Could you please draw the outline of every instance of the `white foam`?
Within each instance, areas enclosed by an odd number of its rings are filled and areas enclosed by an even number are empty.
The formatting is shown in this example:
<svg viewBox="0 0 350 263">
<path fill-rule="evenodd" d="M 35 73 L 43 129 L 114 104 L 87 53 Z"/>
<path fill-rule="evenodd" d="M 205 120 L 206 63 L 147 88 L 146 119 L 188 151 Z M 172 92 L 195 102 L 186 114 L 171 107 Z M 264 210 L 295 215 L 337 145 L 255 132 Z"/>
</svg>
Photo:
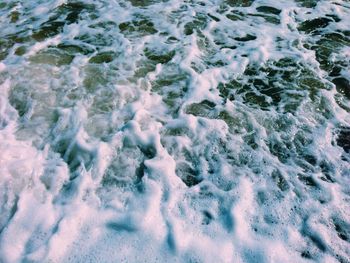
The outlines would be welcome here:
<svg viewBox="0 0 350 263">
<path fill-rule="evenodd" d="M 45 1 L 25 1 L 0 4 L 0 37 L 6 42 L 0 52 L 0 228 L 0 262 L 297 262 L 346 262 L 350 260 L 349 237 L 349 155 L 337 141 L 339 130 L 350 125 L 347 94 L 340 94 L 326 69 L 320 64 L 316 46 L 325 34 L 348 30 L 350 10 L 346 1 L 319 1 L 314 8 L 302 7 L 300 2 L 257 0 L 250 7 L 234 6 L 236 2 L 247 3 L 251 1 L 206 0 L 202 1 L 85 1 L 82 5 L 60 0 Z M 340 76 L 349 79 L 349 45 L 334 48 L 330 61 L 341 66 Z M 332 19 L 314 35 L 300 29 L 301 22 L 322 17 Z M 53 24 L 42 41 L 35 41 L 30 35 L 51 22 L 74 21 L 65 25 Z M 269 94 L 264 84 L 279 90 Z M 264 12 L 257 9 L 262 6 L 274 7 Z M 11 17 L 11 11 L 19 11 L 19 18 Z M 52 16 L 64 11 L 60 18 Z M 18 51 L 19 47 L 25 48 L 24 54 Z"/>
</svg>

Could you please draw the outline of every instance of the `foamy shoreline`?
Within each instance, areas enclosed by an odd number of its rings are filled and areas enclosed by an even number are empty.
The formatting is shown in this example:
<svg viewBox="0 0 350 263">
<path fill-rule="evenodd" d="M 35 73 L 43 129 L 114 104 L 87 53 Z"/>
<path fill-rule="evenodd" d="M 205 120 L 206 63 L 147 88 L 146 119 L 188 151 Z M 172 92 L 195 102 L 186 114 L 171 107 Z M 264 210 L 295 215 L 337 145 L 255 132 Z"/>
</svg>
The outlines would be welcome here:
<svg viewBox="0 0 350 263">
<path fill-rule="evenodd" d="M 0 3 L 0 262 L 325 262 L 350 262 L 350 18 L 350 3 L 343 0 L 328 1 L 210 0 L 197 1 L 157 0 L 20 1 L 6 0 Z"/>
</svg>

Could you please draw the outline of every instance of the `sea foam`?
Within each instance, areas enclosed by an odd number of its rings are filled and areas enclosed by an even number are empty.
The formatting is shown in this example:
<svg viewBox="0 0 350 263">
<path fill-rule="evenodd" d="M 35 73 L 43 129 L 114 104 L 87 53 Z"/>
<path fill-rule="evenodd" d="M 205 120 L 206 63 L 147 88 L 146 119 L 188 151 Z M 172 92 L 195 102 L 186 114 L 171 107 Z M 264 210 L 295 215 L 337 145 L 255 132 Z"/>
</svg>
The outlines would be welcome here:
<svg viewBox="0 0 350 263">
<path fill-rule="evenodd" d="M 158 0 L 69 1 L 61 0 L 39 1 L 18 1 L 6 0 L 0 4 L 0 262 L 316 262 L 350 262 L 350 216 L 349 212 L 350 140 L 350 4 L 344 0 L 327 1 L 211 0 L 196 1 Z"/>
</svg>

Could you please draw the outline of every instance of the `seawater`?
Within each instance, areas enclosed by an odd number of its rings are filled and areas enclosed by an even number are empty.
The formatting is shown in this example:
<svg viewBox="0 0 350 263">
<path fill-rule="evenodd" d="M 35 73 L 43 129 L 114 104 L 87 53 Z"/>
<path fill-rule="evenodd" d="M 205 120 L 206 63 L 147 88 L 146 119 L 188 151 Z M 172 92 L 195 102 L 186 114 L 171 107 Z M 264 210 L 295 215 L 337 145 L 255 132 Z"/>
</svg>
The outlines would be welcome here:
<svg viewBox="0 0 350 263">
<path fill-rule="evenodd" d="M 93 0 L 80 1 L 58 0 L 1 0 L 0 9 L 0 262 L 311 262 L 350 262 L 350 2 L 345 0 L 283 0 L 279 1 L 265 0 Z"/>
</svg>

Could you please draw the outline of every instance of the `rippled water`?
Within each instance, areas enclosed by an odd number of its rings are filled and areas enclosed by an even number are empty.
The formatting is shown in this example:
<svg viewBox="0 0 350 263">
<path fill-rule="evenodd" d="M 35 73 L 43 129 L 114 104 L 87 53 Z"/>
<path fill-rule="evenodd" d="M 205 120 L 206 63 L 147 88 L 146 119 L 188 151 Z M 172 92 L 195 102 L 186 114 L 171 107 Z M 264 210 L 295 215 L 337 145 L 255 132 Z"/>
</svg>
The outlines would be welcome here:
<svg viewBox="0 0 350 263">
<path fill-rule="evenodd" d="M 84 1 L 54 0 L 2 0 L 0 8 L 0 262 L 311 262 L 350 262 L 350 3 L 346 0 L 280 0 L 184 0 L 106 0 Z"/>
</svg>

